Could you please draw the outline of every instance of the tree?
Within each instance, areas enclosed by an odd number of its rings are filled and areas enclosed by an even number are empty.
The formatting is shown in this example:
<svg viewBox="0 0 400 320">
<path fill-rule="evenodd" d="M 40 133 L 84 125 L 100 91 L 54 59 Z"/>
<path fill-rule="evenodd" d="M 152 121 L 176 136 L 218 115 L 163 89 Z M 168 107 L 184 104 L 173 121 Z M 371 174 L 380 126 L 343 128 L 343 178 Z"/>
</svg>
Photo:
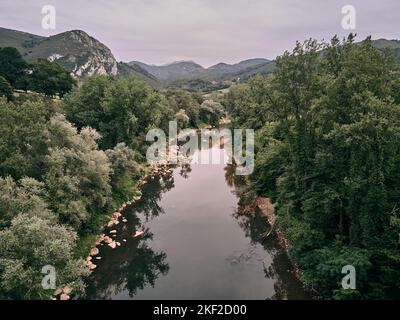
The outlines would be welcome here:
<svg viewBox="0 0 400 320">
<path fill-rule="evenodd" d="M 24 176 L 28 176 L 39 179 L 43 172 L 43 165 L 44 155 L 47 154 L 48 139 L 46 135 L 46 128 L 47 118 L 49 115 L 49 111 L 44 103 L 38 102 L 26 102 L 21 105 L 15 105 L 0 98 L 0 176 L 4 176 L 11 175 L 13 178 L 18 179 Z"/>
<path fill-rule="evenodd" d="M 358 44 L 354 44 L 354 36 L 350 35 L 343 43 L 334 37 L 329 45 L 311 40 L 297 44 L 292 53 L 287 52 L 277 59 L 277 68 L 272 76 L 266 79 L 256 78 L 228 94 L 224 102 L 236 124 L 243 126 L 253 125 L 259 129 L 256 135 L 256 159 L 253 177 L 258 192 L 269 196 L 275 201 L 278 214 L 277 224 L 284 230 L 291 242 L 290 254 L 304 273 L 303 282 L 323 298 L 348 298 L 352 297 L 371 298 L 398 298 L 400 293 L 395 283 L 400 274 L 400 255 L 398 251 L 398 236 L 396 220 L 393 216 L 399 200 L 400 130 L 399 80 L 400 71 L 389 52 L 381 52 L 374 48 L 370 38 Z M 339 287 L 340 267 L 353 263 L 360 273 L 360 286 L 350 295 L 343 294 Z"/>
<path fill-rule="evenodd" d="M 223 115 L 223 108 L 221 104 L 212 100 L 206 100 L 200 105 L 199 112 L 199 120 L 205 124 L 211 125 L 213 126 L 217 126 L 219 122 Z"/>
<path fill-rule="evenodd" d="M 10 47 L 0 48 L 0 76 L 4 77 L 11 85 L 13 88 L 18 87 L 17 84 L 20 79 L 26 77 L 26 70 L 28 69 L 28 65 L 22 57 L 18 50 L 14 48 Z"/>
<path fill-rule="evenodd" d="M 100 132 L 100 127 L 102 122 L 107 121 L 105 111 L 102 106 L 102 102 L 104 98 L 106 90 L 111 86 L 112 80 L 105 76 L 96 75 L 91 77 L 84 81 L 81 87 L 76 88 L 66 95 L 63 107 L 65 111 L 68 120 L 76 125 L 79 129 L 85 127 L 92 127 Z"/>
<path fill-rule="evenodd" d="M 54 223 L 57 222 L 57 217 L 49 210 L 46 202 L 47 196 L 44 183 L 43 183 L 31 178 L 23 178 L 17 184 L 11 177 L 1 178 L 0 176 L 0 196 L 1 200 L 0 205 L 0 227 L 8 227 L 12 219 L 18 215 L 24 213 L 26 217 L 31 217 L 36 216 Z"/>
<path fill-rule="evenodd" d="M 58 95 L 62 98 L 65 94 L 71 91 L 76 82 L 69 73 L 68 71 L 58 64 L 54 62 L 51 62 L 45 59 L 38 59 L 38 61 L 32 64 L 32 72 L 29 76 L 29 88 L 39 93 L 42 93 L 47 96 L 53 96 Z"/>
<path fill-rule="evenodd" d="M 4 77 L 0 76 L 0 97 L 3 96 L 9 101 L 13 99 L 13 90 L 10 84 Z"/>
<path fill-rule="evenodd" d="M 199 114 L 199 106 L 200 108 L 199 98 L 197 94 L 193 94 L 181 89 L 170 89 L 170 90 L 163 92 L 168 101 L 168 103 L 174 111 L 174 114 L 179 114 L 182 110 L 186 114 L 189 120 L 188 125 L 195 128 L 200 125 Z"/>
<path fill-rule="evenodd" d="M 112 186 L 117 187 L 122 180 L 126 179 L 130 179 L 134 176 L 138 177 L 142 169 L 140 165 L 135 160 L 136 156 L 134 151 L 126 146 L 124 143 L 119 143 L 112 149 L 106 151 L 106 154 L 111 164 L 112 172 Z"/>
<path fill-rule="evenodd" d="M 34 298 L 42 298 L 46 299 L 54 292 L 44 292 L 41 286 L 42 280 L 44 276 L 41 271 L 44 266 L 50 265 L 54 267 L 56 271 L 56 286 L 72 285 L 77 293 L 82 292 L 84 286 L 82 280 L 83 276 L 88 275 L 88 271 L 85 266 L 83 261 L 77 261 L 73 259 L 73 250 L 77 237 L 76 233 L 67 228 L 36 216 L 28 216 L 21 214 L 13 218 L 10 228 L 0 231 L 0 293 L 3 298 L 25 299 Z"/>
<path fill-rule="evenodd" d="M 63 115 L 58 114 L 51 118 L 48 128 L 51 148 L 49 153 L 46 157 L 46 172 L 44 176 L 46 187 L 48 191 L 50 207 L 60 216 L 60 221 L 68 224 L 72 226 L 76 229 L 80 229 L 84 223 L 90 222 L 91 214 L 95 213 L 100 209 L 105 207 L 109 200 L 111 193 L 110 179 L 111 171 L 111 165 L 104 151 L 99 149 L 96 141 L 101 137 L 93 128 L 84 128 L 78 133 L 76 128 L 72 124 L 67 121 Z"/>
<path fill-rule="evenodd" d="M 168 120 L 172 118 L 172 112 L 166 100 L 157 92 L 142 81 L 132 76 L 112 81 L 105 77 L 95 77 L 91 78 L 79 88 L 77 88 L 66 97 L 65 103 L 64 107 L 66 111 L 68 119 L 78 124 L 78 127 L 90 126 L 96 129 L 101 135 L 100 146 L 104 149 L 111 149 L 119 143 L 124 143 L 129 147 L 139 150 L 141 153 L 145 154 L 145 136 L 150 128 L 159 127 L 166 130 L 168 127 Z"/>
</svg>

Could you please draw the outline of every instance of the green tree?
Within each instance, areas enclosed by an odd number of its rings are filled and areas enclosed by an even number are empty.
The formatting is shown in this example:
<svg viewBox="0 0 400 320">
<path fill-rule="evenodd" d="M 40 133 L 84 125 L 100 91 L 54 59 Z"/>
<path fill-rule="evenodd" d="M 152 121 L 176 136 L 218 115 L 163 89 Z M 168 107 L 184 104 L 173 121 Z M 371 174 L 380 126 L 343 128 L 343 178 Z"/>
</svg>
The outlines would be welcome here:
<svg viewBox="0 0 400 320">
<path fill-rule="evenodd" d="M 3 298 L 25 299 L 40 298 L 47 299 L 53 292 L 44 291 L 41 285 L 44 274 L 40 273 L 44 266 L 50 265 L 56 268 L 56 286 L 72 285 L 77 293 L 82 292 L 84 285 L 82 281 L 83 276 L 88 275 L 88 271 L 85 266 L 83 261 L 77 261 L 73 259 L 73 250 L 77 237 L 76 233 L 65 227 L 35 216 L 28 216 L 21 214 L 13 218 L 10 228 L 0 231 L 0 293 Z"/>
<path fill-rule="evenodd" d="M 105 76 L 96 75 L 88 78 L 83 82 L 82 86 L 73 90 L 65 96 L 64 104 L 63 106 L 68 120 L 75 124 L 78 128 L 91 127 L 99 131 L 100 129 L 100 124 L 106 120 L 106 116 L 105 111 L 101 105 L 105 95 L 105 91 L 111 86 L 112 80 Z"/>
<path fill-rule="evenodd" d="M 0 76 L 0 97 L 3 96 L 9 101 L 13 99 L 13 90 L 10 84 L 4 77 Z"/>
<path fill-rule="evenodd" d="M 26 102 L 21 105 L 15 105 L 0 98 L 0 176 L 4 176 L 10 175 L 14 178 L 18 179 L 24 176 L 28 176 L 36 178 L 40 178 L 43 172 L 43 165 L 44 155 L 47 154 L 48 138 L 46 135 L 46 128 L 47 118 L 49 115 L 49 111 L 44 103 L 36 102 Z"/>
<path fill-rule="evenodd" d="M 358 44 L 354 44 L 354 36 L 350 35 L 343 43 L 335 36 L 329 44 L 320 44 L 312 40 L 297 44 L 292 53 L 287 52 L 277 59 L 277 68 L 270 78 L 258 78 L 232 90 L 227 96 L 224 102 L 236 124 L 243 126 L 253 125 L 258 131 L 256 135 L 256 164 L 253 176 L 256 191 L 269 196 L 275 201 L 278 214 L 277 222 L 291 240 L 290 254 L 304 272 L 304 283 L 322 297 L 348 298 L 357 296 L 363 298 L 395 298 L 400 295 L 395 279 L 400 276 L 400 259 L 397 226 L 393 215 L 399 199 L 400 109 L 398 95 L 400 70 L 389 51 L 381 52 L 374 48 L 370 38 Z M 350 295 L 345 295 L 338 284 L 340 266 L 354 264 L 362 276 L 359 289 Z"/>
<path fill-rule="evenodd" d="M 139 176 L 142 168 L 136 160 L 136 155 L 134 151 L 128 147 L 123 143 L 119 143 L 112 149 L 106 151 L 106 154 L 111 164 L 112 172 L 112 185 L 116 187 L 124 180 Z"/>
<path fill-rule="evenodd" d="M 51 222 L 57 222 L 57 217 L 48 208 L 46 201 L 47 195 L 44 183 L 38 181 L 32 178 L 23 178 L 17 184 L 11 177 L 1 178 L 0 176 L 0 197 L 2 201 L 0 203 L 0 229 L 9 225 L 12 219 L 18 215 L 23 213 L 28 217 L 36 216 Z"/>
<path fill-rule="evenodd" d="M 19 80 L 26 77 L 26 72 L 28 68 L 28 65 L 22 57 L 18 50 L 12 47 L 5 47 L 0 49 L 0 76 L 4 77 L 11 85 L 12 87 L 16 88 Z"/>
<path fill-rule="evenodd" d="M 219 122 L 223 115 L 223 108 L 221 104 L 212 100 L 206 100 L 200 105 L 199 110 L 199 120 L 204 123 L 207 124 L 214 126 L 217 126 Z"/>
<path fill-rule="evenodd" d="M 88 128 L 84 128 L 78 133 L 76 128 L 66 120 L 63 115 L 58 114 L 53 117 L 48 125 L 49 137 L 51 141 L 49 154 L 46 157 L 46 172 L 44 176 L 46 187 L 48 191 L 50 207 L 60 216 L 60 221 L 68 224 L 72 226 L 76 229 L 80 229 L 84 224 L 89 222 L 93 214 L 104 208 L 110 199 L 111 191 L 110 181 L 111 169 L 111 165 L 104 151 L 99 150 L 97 143 L 100 136 L 94 129 Z"/>
<path fill-rule="evenodd" d="M 45 59 L 38 59 L 38 61 L 32 64 L 32 72 L 29 76 L 29 87 L 30 89 L 39 93 L 42 93 L 47 96 L 53 96 L 57 95 L 62 98 L 65 94 L 71 91 L 76 82 L 69 73 L 69 72 L 57 63 L 51 62 Z"/>
</svg>

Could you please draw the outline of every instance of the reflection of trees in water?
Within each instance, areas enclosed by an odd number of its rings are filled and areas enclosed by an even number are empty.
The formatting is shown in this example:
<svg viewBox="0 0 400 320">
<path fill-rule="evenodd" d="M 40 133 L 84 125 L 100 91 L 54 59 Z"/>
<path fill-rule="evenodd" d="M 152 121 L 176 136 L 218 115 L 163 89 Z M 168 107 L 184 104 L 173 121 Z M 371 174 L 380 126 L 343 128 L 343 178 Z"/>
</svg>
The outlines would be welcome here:
<svg viewBox="0 0 400 320">
<path fill-rule="evenodd" d="M 244 231 L 246 236 L 250 238 L 252 243 L 256 243 L 261 244 L 265 251 L 267 251 L 271 257 L 272 261 L 270 265 L 267 265 L 263 262 L 264 273 L 266 278 L 274 279 L 274 295 L 268 299 L 274 300 L 307 298 L 306 294 L 304 292 L 300 281 L 297 280 L 292 273 L 293 266 L 286 253 L 280 245 L 275 233 L 273 233 L 266 238 L 264 237 L 265 231 L 270 229 L 270 226 L 267 220 L 257 207 L 253 212 L 249 212 L 244 202 L 233 215 L 237 220 L 239 225 Z"/>
<path fill-rule="evenodd" d="M 107 248 L 103 249 L 105 254 L 105 259 L 93 273 L 90 278 L 90 285 L 87 289 L 87 298 L 92 299 L 110 299 L 115 295 L 125 290 L 128 291 L 130 297 L 134 296 L 138 290 L 142 289 L 149 285 L 154 286 L 156 280 L 160 274 L 165 275 L 169 272 L 169 266 L 165 261 L 167 256 L 165 252 L 156 252 L 147 245 L 146 240 L 152 238 L 152 234 L 146 229 L 146 235 L 140 240 L 133 240 L 134 244 L 130 243 L 115 250 Z"/>
<path fill-rule="evenodd" d="M 135 296 L 139 290 L 143 289 L 147 286 L 154 286 L 157 278 L 161 275 L 166 275 L 169 270 L 169 266 L 166 262 L 167 255 L 164 251 L 156 252 L 147 244 L 152 240 L 153 236 L 149 229 L 143 226 L 143 221 L 147 222 L 165 212 L 159 203 L 163 194 L 174 188 L 174 178 L 172 172 L 168 172 L 148 178 L 146 182 L 142 187 L 142 198 L 126 210 L 123 215 L 127 218 L 128 223 L 121 223 L 113 228 L 118 231 L 115 240 L 121 242 L 122 246 L 114 250 L 104 246 L 100 248 L 100 254 L 103 258 L 99 263 L 97 269 L 91 274 L 90 285 L 87 289 L 87 297 L 90 299 L 110 299 L 115 295 L 123 291 L 127 291 L 130 297 Z M 186 179 L 191 169 L 190 165 L 182 165 L 179 174 Z M 140 238 L 132 239 L 132 234 L 136 230 L 142 230 L 146 233 Z M 127 243 L 123 243 L 122 239 L 129 239 Z"/>
<path fill-rule="evenodd" d="M 139 291 L 149 285 L 154 286 L 156 280 L 160 274 L 165 275 L 169 270 L 169 266 L 166 262 L 167 255 L 164 251 L 156 252 L 148 245 L 148 241 L 152 241 L 153 235 L 149 229 L 143 227 L 143 221 L 142 216 L 147 221 L 156 217 L 165 211 L 159 205 L 162 194 L 170 190 L 174 187 L 174 179 L 172 173 L 158 175 L 147 179 L 147 183 L 142 186 L 142 198 L 132 206 L 125 211 L 123 215 L 128 219 L 128 223 L 121 223 L 113 228 L 118 231 L 115 240 L 123 244 L 114 250 L 106 246 L 100 247 L 100 255 L 103 259 L 99 261 L 97 269 L 92 273 L 87 291 L 87 297 L 90 299 L 109 299 L 121 292 L 126 290 L 131 298 Z M 143 236 L 139 238 L 132 239 L 132 233 L 136 230 L 142 230 L 145 232 Z M 126 243 L 121 239 L 128 239 Z"/>
<path fill-rule="evenodd" d="M 280 245 L 275 233 L 273 233 L 266 238 L 264 236 L 266 231 L 271 228 L 266 218 L 258 207 L 254 206 L 254 202 L 252 203 L 254 196 L 251 191 L 249 192 L 245 186 L 246 182 L 246 177 L 235 175 L 235 167 L 229 164 L 225 169 L 225 176 L 227 184 L 235 190 L 235 192 L 240 198 L 237 211 L 232 216 L 237 220 L 240 227 L 244 230 L 246 237 L 250 238 L 253 244 L 258 243 L 270 254 L 272 262 L 268 266 L 263 262 L 264 273 L 266 278 L 274 279 L 274 295 L 268 299 L 274 300 L 308 298 L 302 287 L 301 282 L 296 279 L 292 274 L 293 266 L 286 253 Z"/>
<path fill-rule="evenodd" d="M 188 179 L 189 175 L 189 174 L 192 170 L 192 169 L 190 165 L 191 164 L 182 164 L 180 167 L 180 169 L 179 173 L 183 178 Z"/>
<path fill-rule="evenodd" d="M 248 188 L 246 184 L 246 176 L 240 175 L 236 175 L 236 166 L 234 165 L 228 165 L 224 168 L 225 172 L 225 179 L 229 187 L 234 188 L 234 190 L 237 195 L 241 195 Z"/>
<path fill-rule="evenodd" d="M 128 267 L 129 272 L 127 274 L 127 284 L 126 286 L 129 291 L 129 296 L 132 297 L 136 294 L 138 289 L 144 289 L 148 285 L 154 287 L 155 281 L 158 278 L 159 274 L 166 275 L 169 270 L 169 265 L 165 261 L 167 256 L 165 252 L 155 253 L 148 247 L 144 244 L 138 248 L 134 257 L 134 264 Z"/>
<path fill-rule="evenodd" d="M 144 216 L 147 221 L 154 218 L 158 216 L 165 211 L 160 207 L 159 202 L 161 200 L 162 194 L 167 192 L 174 187 L 174 179 L 172 173 L 168 173 L 161 175 L 156 175 L 147 179 L 147 183 L 142 186 L 142 198 L 132 206 L 128 210 L 139 214 Z"/>
</svg>

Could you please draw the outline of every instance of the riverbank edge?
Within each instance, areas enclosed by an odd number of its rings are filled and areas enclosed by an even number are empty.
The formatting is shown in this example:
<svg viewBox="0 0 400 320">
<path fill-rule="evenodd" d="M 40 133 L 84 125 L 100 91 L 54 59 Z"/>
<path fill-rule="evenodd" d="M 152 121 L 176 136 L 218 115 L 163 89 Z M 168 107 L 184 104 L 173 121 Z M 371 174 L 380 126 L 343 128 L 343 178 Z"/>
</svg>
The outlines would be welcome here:
<svg viewBox="0 0 400 320">
<path fill-rule="evenodd" d="M 266 218 L 271 227 L 271 229 L 267 236 L 274 232 L 278 240 L 279 244 L 285 251 L 293 266 L 293 274 L 300 282 L 303 275 L 303 272 L 297 265 L 290 255 L 289 252 L 291 245 L 290 241 L 281 228 L 277 227 L 275 223 L 277 217 L 275 208 L 269 198 L 260 196 L 258 196 L 253 199 L 254 203 Z"/>
<path fill-rule="evenodd" d="M 132 192 L 133 192 L 133 196 L 131 200 L 121 203 L 118 208 L 111 213 L 106 215 L 109 217 L 109 221 L 100 227 L 96 236 L 95 234 L 95 241 L 88 245 L 86 258 L 84 258 L 86 268 L 87 268 L 91 271 L 95 269 L 96 265 L 91 262 L 93 257 L 99 254 L 98 246 L 105 240 L 105 235 L 103 232 L 105 229 L 110 228 L 120 223 L 120 219 L 122 216 L 122 212 L 135 203 L 140 200 L 142 195 L 141 188 L 146 183 L 148 179 L 156 174 L 166 174 L 170 169 L 170 165 L 167 163 L 158 163 L 145 166 L 144 172 L 134 185 Z M 73 286 L 67 286 L 63 288 L 58 287 L 50 297 L 50 300 L 70 300 L 70 296 L 73 291 Z"/>
<path fill-rule="evenodd" d="M 313 291 L 305 287 L 303 282 L 302 277 L 304 273 L 302 269 L 300 269 L 296 263 L 290 255 L 289 250 L 290 252 L 291 243 L 289 239 L 281 228 L 277 227 L 275 223 L 277 218 L 275 207 L 269 198 L 261 196 L 257 196 L 252 199 L 252 206 L 257 207 L 266 218 L 271 227 L 271 229 L 266 236 L 268 236 L 272 233 L 275 233 L 279 244 L 285 252 L 292 265 L 293 269 L 292 273 L 294 277 L 300 281 L 302 285 L 304 290 L 309 294 L 312 299 L 318 299 L 318 298 Z"/>
</svg>

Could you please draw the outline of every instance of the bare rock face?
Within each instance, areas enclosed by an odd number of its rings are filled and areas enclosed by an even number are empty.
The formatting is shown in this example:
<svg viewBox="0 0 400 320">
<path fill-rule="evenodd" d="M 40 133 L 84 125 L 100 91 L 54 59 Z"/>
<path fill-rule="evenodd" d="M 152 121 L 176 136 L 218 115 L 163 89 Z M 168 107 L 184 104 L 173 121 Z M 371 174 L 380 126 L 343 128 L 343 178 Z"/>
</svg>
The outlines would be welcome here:
<svg viewBox="0 0 400 320">
<path fill-rule="evenodd" d="M 47 58 L 56 61 L 68 69 L 74 77 L 79 78 L 84 76 L 99 75 L 110 75 L 114 76 L 118 74 L 118 64 L 110 49 L 100 42 L 81 30 L 73 30 L 50 37 L 49 44 L 54 43 L 52 50 L 53 51 Z M 63 45 L 65 47 L 66 51 L 62 52 Z"/>
<path fill-rule="evenodd" d="M 96 74 L 99 75 L 109 75 L 114 76 L 118 74 L 118 63 L 115 58 L 110 49 L 102 43 L 81 30 L 74 30 L 65 32 L 48 37 L 44 37 L 4 28 L 0 28 L 0 47 L 7 46 L 11 46 L 16 47 L 27 61 L 31 62 L 35 61 L 39 58 L 58 63 L 67 69 L 75 78 L 79 78 Z"/>
</svg>

